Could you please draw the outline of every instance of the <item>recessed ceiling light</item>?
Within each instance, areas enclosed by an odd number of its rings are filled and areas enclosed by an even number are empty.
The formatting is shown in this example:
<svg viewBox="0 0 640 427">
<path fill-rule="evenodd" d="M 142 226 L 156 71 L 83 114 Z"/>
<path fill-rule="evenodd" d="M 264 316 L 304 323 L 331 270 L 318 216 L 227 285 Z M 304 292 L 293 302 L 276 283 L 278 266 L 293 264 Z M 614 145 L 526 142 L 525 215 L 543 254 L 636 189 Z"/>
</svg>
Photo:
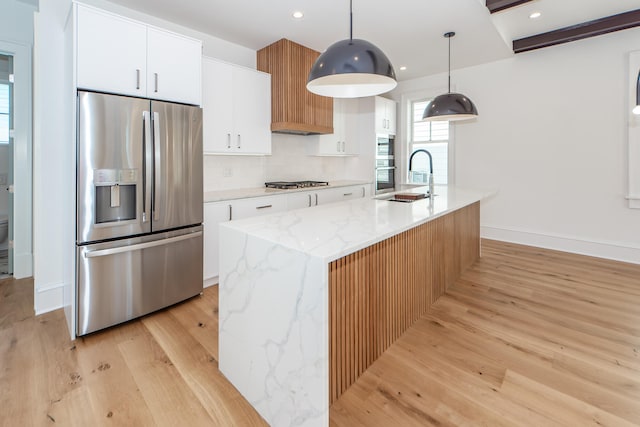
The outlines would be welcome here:
<svg viewBox="0 0 640 427">
<path fill-rule="evenodd" d="M 530 19 L 536 19 L 540 17 L 541 16 L 541 12 L 536 12 L 538 11 L 531 13 L 529 16 Z"/>
<path fill-rule="evenodd" d="M 401 71 L 404 71 L 408 68 L 406 66 L 402 66 L 399 68 Z"/>
<path fill-rule="evenodd" d="M 304 16 L 303 12 L 299 11 L 294 11 L 292 15 L 294 19 L 300 19 Z"/>
</svg>

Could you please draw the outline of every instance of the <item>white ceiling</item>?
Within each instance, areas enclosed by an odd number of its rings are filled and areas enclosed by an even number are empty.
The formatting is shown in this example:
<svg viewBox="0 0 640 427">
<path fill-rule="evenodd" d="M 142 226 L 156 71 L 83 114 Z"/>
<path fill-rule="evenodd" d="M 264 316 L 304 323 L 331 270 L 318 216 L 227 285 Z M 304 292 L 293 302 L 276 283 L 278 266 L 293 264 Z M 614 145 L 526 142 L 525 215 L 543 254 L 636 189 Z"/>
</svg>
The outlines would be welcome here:
<svg viewBox="0 0 640 427">
<path fill-rule="evenodd" d="M 382 49 L 394 65 L 398 79 L 403 80 L 447 71 L 447 40 L 441 36 L 448 31 L 456 31 L 456 37 L 452 39 L 452 68 L 456 69 L 493 61 L 511 56 L 511 39 L 535 34 L 601 17 L 639 8 L 640 0 L 536 0 L 516 8 L 490 15 L 482 0 L 354 0 L 353 9 L 354 38 L 366 39 Z M 329 44 L 349 37 L 349 0 L 268 0 L 111 0 L 110 1 L 256 50 L 282 38 L 287 38 L 322 52 Z M 527 17 L 533 8 L 544 13 L 537 21 Z M 290 15 L 297 10 L 303 11 L 305 17 L 295 21 Z M 407 71 L 401 71 L 400 66 L 407 66 Z"/>
</svg>

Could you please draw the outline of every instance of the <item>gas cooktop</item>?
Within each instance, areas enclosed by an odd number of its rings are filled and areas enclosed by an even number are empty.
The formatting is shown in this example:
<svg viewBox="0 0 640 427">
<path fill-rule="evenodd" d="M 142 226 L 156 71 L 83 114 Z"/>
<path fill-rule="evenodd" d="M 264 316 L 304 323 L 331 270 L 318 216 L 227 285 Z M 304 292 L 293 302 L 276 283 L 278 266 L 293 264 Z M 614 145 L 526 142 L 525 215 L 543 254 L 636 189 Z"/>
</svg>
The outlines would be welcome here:
<svg viewBox="0 0 640 427">
<path fill-rule="evenodd" d="M 266 182 L 265 185 L 267 188 L 286 189 L 291 189 L 311 187 L 328 186 L 330 183 L 323 181 L 312 181 L 306 180 L 308 181 L 297 181 L 287 182 L 283 181 L 271 182 Z"/>
</svg>

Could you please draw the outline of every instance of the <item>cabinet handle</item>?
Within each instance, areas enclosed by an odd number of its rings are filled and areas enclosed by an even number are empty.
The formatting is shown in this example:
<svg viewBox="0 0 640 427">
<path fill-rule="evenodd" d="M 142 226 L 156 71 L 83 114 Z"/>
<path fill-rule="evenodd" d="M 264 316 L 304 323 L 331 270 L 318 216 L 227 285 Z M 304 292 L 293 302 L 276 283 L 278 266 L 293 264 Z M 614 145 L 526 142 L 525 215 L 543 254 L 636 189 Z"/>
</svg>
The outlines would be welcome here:
<svg viewBox="0 0 640 427">
<path fill-rule="evenodd" d="M 155 83 L 155 85 L 154 90 L 156 94 L 158 91 L 158 73 L 154 73 Z"/>
<path fill-rule="evenodd" d="M 318 195 L 316 192 L 315 197 L 315 204 L 317 207 L 318 203 Z"/>
<path fill-rule="evenodd" d="M 346 196 L 351 196 L 354 194 L 352 193 L 344 193 L 343 196 L 348 197 Z"/>
<path fill-rule="evenodd" d="M 311 207 L 312 201 L 312 199 L 311 194 L 308 194 L 308 200 L 309 198 L 308 206 Z"/>
<path fill-rule="evenodd" d="M 270 203 L 269 205 L 265 205 L 256 207 L 257 210 L 271 208 L 272 206 Z"/>
<path fill-rule="evenodd" d="M 346 151 L 345 146 L 345 141 L 342 141 L 342 152 L 344 153 Z"/>
<path fill-rule="evenodd" d="M 136 90 L 140 90 L 140 69 L 136 69 Z"/>
<path fill-rule="evenodd" d="M 233 220 L 232 219 L 232 205 L 230 204 L 228 205 L 229 209 L 229 221 Z"/>
<path fill-rule="evenodd" d="M 239 133 L 237 136 L 237 148 L 240 149 L 241 147 L 241 136 Z"/>
<path fill-rule="evenodd" d="M 229 133 L 227 134 L 228 138 L 228 142 L 227 147 L 229 150 L 231 146 L 231 134 Z"/>
<path fill-rule="evenodd" d="M 365 195 L 365 187 L 362 187 L 362 196 L 364 199 Z"/>
</svg>

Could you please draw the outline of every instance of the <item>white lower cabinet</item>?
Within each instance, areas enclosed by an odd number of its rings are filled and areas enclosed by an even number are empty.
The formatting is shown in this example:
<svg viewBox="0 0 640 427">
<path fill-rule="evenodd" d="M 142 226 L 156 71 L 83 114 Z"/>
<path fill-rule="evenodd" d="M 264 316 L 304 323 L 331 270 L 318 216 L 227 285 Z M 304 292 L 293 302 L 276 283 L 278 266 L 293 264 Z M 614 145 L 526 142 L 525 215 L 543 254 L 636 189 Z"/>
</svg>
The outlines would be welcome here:
<svg viewBox="0 0 640 427">
<path fill-rule="evenodd" d="M 209 280 L 218 276 L 219 270 L 219 224 L 229 221 L 231 212 L 231 204 L 227 201 L 204 203 L 204 251 L 203 273 L 205 282 L 205 287 L 213 283 L 206 283 Z"/>
<path fill-rule="evenodd" d="M 371 187 L 369 183 L 364 185 L 360 185 L 332 188 L 327 188 L 309 191 L 291 193 L 287 195 L 287 210 L 310 207 L 330 203 L 358 198 L 366 197 L 371 195 Z"/>
<path fill-rule="evenodd" d="M 206 287 L 217 282 L 214 279 L 219 275 L 219 225 L 225 222 L 283 211 L 287 210 L 287 198 L 285 194 L 271 196 L 213 202 L 204 203 L 204 260 L 203 277 Z"/>
<path fill-rule="evenodd" d="M 301 208 L 305 208 L 335 202 L 371 196 L 371 184 L 353 186 L 326 188 L 308 191 L 299 191 L 288 193 L 284 192 L 278 195 L 240 199 L 204 203 L 204 275 L 205 287 L 214 284 L 219 273 L 219 225 L 224 222 Z"/>
<path fill-rule="evenodd" d="M 287 202 L 286 195 L 278 195 L 243 199 L 233 200 L 231 204 L 232 208 L 231 213 L 231 219 L 234 220 L 258 216 L 265 215 L 272 213 L 279 212 L 287 210 Z"/>
</svg>

